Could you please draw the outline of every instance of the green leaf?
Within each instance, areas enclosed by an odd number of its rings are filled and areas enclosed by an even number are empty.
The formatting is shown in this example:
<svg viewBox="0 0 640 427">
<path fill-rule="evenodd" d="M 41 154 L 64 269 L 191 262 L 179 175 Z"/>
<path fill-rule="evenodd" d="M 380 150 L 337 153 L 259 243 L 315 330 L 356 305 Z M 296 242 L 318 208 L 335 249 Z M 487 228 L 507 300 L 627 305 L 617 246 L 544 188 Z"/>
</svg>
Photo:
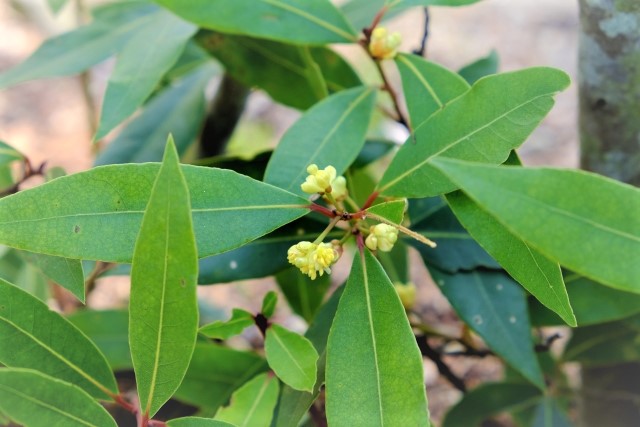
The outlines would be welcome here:
<svg viewBox="0 0 640 427">
<path fill-rule="evenodd" d="M 196 417 L 186 417 L 169 420 L 166 424 L 170 427 L 233 427 L 233 425 L 225 422 L 206 418 Z"/>
<path fill-rule="evenodd" d="M 621 291 L 608 287 L 584 277 L 573 275 L 565 279 L 566 287 L 577 321 L 578 325 L 583 326 L 619 320 L 640 312 L 640 295 Z M 562 321 L 557 315 L 545 308 L 534 299 L 530 303 L 530 312 L 532 324 L 539 326 L 561 325 Z"/>
<path fill-rule="evenodd" d="M 178 153 L 183 154 L 196 138 L 200 130 L 206 109 L 204 93 L 204 89 L 217 69 L 210 61 L 174 83 L 151 100 L 145 107 L 143 111 L 124 128 L 112 142 L 100 153 L 95 161 L 95 165 L 101 165 L 123 163 L 140 163 L 161 160 L 167 136 L 172 134 L 176 142 Z"/>
<path fill-rule="evenodd" d="M 273 427 L 298 426 L 301 419 L 305 415 L 312 404 L 317 398 L 325 381 L 326 351 L 326 346 L 329 333 L 338 305 L 344 289 L 344 285 L 335 290 L 328 301 L 322 307 L 307 331 L 305 335 L 312 343 L 320 356 L 317 364 L 318 370 L 316 383 L 312 393 L 296 390 L 284 384 L 274 418 Z"/>
<path fill-rule="evenodd" d="M 407 203 L 405 199 L 401 200 L 397 200 L 378 204 L 366 209 L 366 212 L 382 217 L 396 224 L 401 224 L 404 218 L 404 214 L 407 207 Z"/>
<path fill-rule="evenodd" d="M 582 327 L 572 330 L 572 336 L 565 349 L 562 359 L 567 362 L 579 362 L 587 366 L 597 366 L 640 361 L 640 316 L 636 315 L 632 317 L 618 321 Z"/>
<path fill-rule="evenodd" d="M 450 7 L 469 5 L 477 2 L 480 0 L 385 0 L 385 4 L 390 10 L 403 9 L 418 6 L 452 6 Z"/>
<path fill-rule="evenodd" d="M 429 271 L 442 292 L 449 301 L 461 319 L 475 332 L 481 337 L 494 352 L 504 358 L 506 362 L 539 388 L 545 388 L 542 373 L 535 354 L 531 335 L 525 295 L 520 286 L 504 273 L 498 272 L 475 270 L 471 272 L 461 272 L 451 275 L 431 267 Z"/>
<path fill-rule="evenodd" d="M 427 403 L 423 381 L 422 359 L 401 303 L 394 288 L 377 260 L 366 249 L 354 258 L 353 267 L 332 326 L 327 348 L 326 397 L 327 418 L 330 425 L 394 425 L 429 426 Z"/>
<path fill-rule="evenodd" d="M 462 399 L 447 412 L 441 427 L 479 426 L 486 418 L 499 413 L 521 408 L 525 406 L 534 406 L 543 396 L 539 389 L 529 384 L 502 382 L 504 383 L 487 383 L 481 385 L 464 395 Z"/>
<path fill-rule="evenodd" d="M 379 159 L 391 151 L 396 145 L 393 141 L 382 139 L 368 139 L 352 165 L 352 168 L 362 168 L 370 164 Z"/>
<path fill-rule="evenodd" d="M 142 414 L 152 417 L 173 394 L 180 384 L 189 365 L 195 344 L 198 325 L 198 314 L 196 290 L 197 280 L 197 251 L 194 236 L 188 187 L 179 165 L 179 159 L 173 140 L 169 138 L 163 162 L 154 184 L 135 246 L 131 274 L 131 292 L 129 304 L 129 338 Z"/>
<path fill-rule="evenodd" d="M 23 256 L 30 262 L 36 266 L 46 276 L 58 284 L 69 290 L 80 302 L 85 303 L 85 288 L 83 268 L 80 260 L 27 252 L 22 252 Z"/>
<path fill-rule="evenodd" d="M 96 14 L 95 19 L 92 24 L 47 40 L 24 62 L 0 75 L 0 88 L 11 86 L 26 81 L 50 77 L 57 77 L 76 74 L 81 72 L 113 55 L 123 47 L 139 27 L 152 20 L 153 14 L 157 7 L 144 3 L 123 3 L 105 6 L 101 12 Z"/>
<path fill-rule="evenodd" d="M 363 147 L 375 100 L 375 91 L 369 88 L 359 87 L 332 95 L 308 110 L 285 134 L 271 157 L 265 173 L 264 181 L 296 194 L 305 195 L 300 187 L 308 174 L 306 170 L 309 164 L 316 164 L 322 169 L 329 165 L 334 167 L 340 176 L 354 160 Z"/>
<path fill-rule="evenodd" d="M 351 43 L 357 41 L 357 34 L 338 10 L 327 0 L 237 0 L 230 2 L 223 0 L 193 0 L 187 3 L 180 0 L 155 0 L 160 4 L 182 17 L 202 27 L 226 33 L 244 35 L 299 44 Z"/>
<path fill-rule="evenodd" d="M 74 426 L 111 426 L 116 427 L 116 423 L 106 410 L 88 394 L 81 389 L 73 385 L 28 369 L 5 369 L 0 369 L 0 411 L 15 421 L 23 425 L 31 427 L 47 427 L 55 425 Z"/>
<path fill-rule="evenodd" d="M 91 339 L 91 340 L 104 355 L 111 368 L 115 371 L 132 369 L 133 365 L 131 359 L 128 338 L 128 312 L 124 310 L 82 310 L 74 313 L 67 317 L 69 321 Z"/>
<path fill-rule="evenodd" d="M 400 149 L 386 171 L 377 189 L 382 195 L 408 197 L 428 197 L 448 192 L 458 188 L 447 177 L 430 163 L 431 159 L 445 157 L 499 164 L 505 161 L 512 150 L 522 144 L 554 104 L 553 95 L 567 87 L 570 81 L 567 75 L 560 70 L 540 67 L 486 77 L 477 82 L 468 92 L 452 101 L 420 125 L 415 131 L 415 141 L 411 136 Z"/>
<path fill-rule="evenodd" d="M 331 279 L 329 275 L 324 275 L 312 281 L 308 276 L 300 274 L 300 271 L 295 266 L 284 270 L 276 275 L 277 284 L 287 300 L 288 304 L 292 310 L 303 318 L 308 322 L 312 321 L 317 311 L 320 307 L 323 301 L 324 296 L 331 284 Z M 305 239 L 297 239 L 299 241 Z"/>
<path fill-rule="evenodd" d="M 261 312 L 264 316 L 268 318 L 272 317 L 275 311 L 276 306 L 278 299 L 277 295 L 274 291 L 270 291 L 265 294 L 262 304 Z"/>
<path fill-rule="evenodd" d="M 559 265 L 530 247 L 523 241 L 512 233 L 494 218 L 483 210 L 464 194 L 459 191 L 446 195 L 447 200 L 454 213 L 477 242 L 502 265 L 507 272 L 544 305 L 558 314 L 569 326 L 577 326 L 576 318 L 571 307 Z"/>
<path fill-rule="evenodd" d="M 398 54 L 395 59 L 401 77 L 403 89 L 411 121 L 412 127 L 417 127 L 438 110 L 443 108 L 450 101 L 466 92 L 470 87 L 462 77 L 438 64 L 426 60 L 416 55 L 406 54 Z"/>
<path fill-rule="evenodd" d="M 50 310 L 45 304 L 26 292 L 7 282 L 0 279 L 0 363 L 9 367 L 32 368 L 79 386 L 95 398 L 106 399 L 108 395 L 117 393 L 116 382 L 105 358 L 91 341 L 81 332 L 59 314 Z"/>
<path fill-rule="evenodd" d="M 473 84 L 479 79 L 488 75 L 495 74 L 498 72 L 499 62 L 499 58 L 496 50 L 492 50 L 487 56 L 479 59 L 465 66 L 458 71 L 459 75 L 465 79 L 469 84 Z"/>
<path fill-rule="evenodd" d="M 569 420 L 566 414 L 560 408 L 556 400 L 552 397 L 544 397 L 535 410 L 532 427 L 571 427 L 574 425 Z"/>
<path fill-rule="evenodd" d="M 224 421 L 237 425 L 257 427 L 266 427 L 270 426 L 274 408 L 277 402 L 279 389 L 278 381 L 273 377 L 269 377 L 266 373 L 257 376 L 237 390 L 232 396 L 230 405 L 219 410 L 214 419 Z"/>
<path fill-rule="evenodd" d="M 233 309 L 231 318 L 227 321 L 216 321 L 210 324 L 203 326 L 199 329 L 199 333 L 200 333 L 210 338 L 222 339 L 224 340 L 236 335 L 238 335 L 243 332 L 243 330 L 255 323 L 253 315 L 245 310 L 239 309 Z"/>
<path fill-rule="evenodd" d="M 184 379 L 174 396 L 178 400 L 200 408 L 200 414 L 204 416 L 212 416 L 219 407 L 227 402 L 234 391 L 257 374 L 267 370 L 268 366 L 265 360 L 254 353 L 235 350 L 211 343 L 197 343 L 193 355 L 192 359 Z"/>
<path fill-rule="evenodd" d="M 117 62 L 108 84 L 102 107 L 100 122 L 95 139 L 101 139 L 125 119 L 134 113 L 144 102 L 153 91 L 164 74 L 170 69 L 180 56 L 187 42 L 196 31 L 197 27 L 178 18 L 171 13 L 161 9 L 153 14 L 153 19 L 137 29 L 119 53 Z M 148 42 L 153 39 L 153 43 Z"/>
<path fill-rule="evenodd" d="M 425 263 L 436 267 L 441 270 L 452 273 L 462 270 L 470 270 L 480 267 L 495 269 L 501 269 L 500 265 L 476 242 L 462 226 L 449 207 L 440 196 L 431 198 L 410 200 L 408 213 L 412 223 L 411 229 L 436 242 L 437 248 L 431 248 L 411 238 L 406 238 L 406 242 L 418 250 Z"/>
<path fill-rule="evenodd" d="M 612 287 L 640 294 L 640 263 L 633 262 L 633 255 L 640 252 L 640 190 L 631 186 L 587 172 L 571 170 L 538 169 L 514 167 L 494 167 L 464 162 L 438 160 L 435 164 L 454 181 L 482 208 L 494 217 L 515 235 L 547 257 L 574 271 Z"/>
<path fill-rule="evenodd" d="M 57 179 L 37 187 L 0 199 L 0 243 L 30 251 L 72 258 L 91 259 L 126 263 L 131 262 L 136 237 L 159 165 L 150 163 L 105 166 Z M 307 200 L 230 171 L 203 167 L 181 166 L 190 190 L 194 225 L 200 257 L 223 252 L 240 246 L 266 233 L 307 213 Z"/>
<path fill-rule="evenodd" d="M 0 140 L 0 166 L 6 165 L 18 160 L 22 160 L 24 157 L 21 153 L 8 144 Z"/>
<path fill-rule="evenodd" d="M 327 92 L 332 93 L 363 84 L 351 66 L 339 55 L 327 47 L 318 47 L 298 46 L 266 40 L 218 33 L 205 34 L 199 38 L 204 47 L 224 65 L 226 72 L 230 74 L 237 80 L 248 86 L 256 86 L 264 90 L 277 102 L 300 109 L 307 109 L 327 96 Z"/>
<path fill-rule="evenodd" d="M 276 374 L 284 383 L 297 390 L 307 391 L 311 392 L 316 382 L 317 374 L 316 363 L 319 357 L 317 352 L 309 340 L 276 324 L 272 324 L 267 330 L 265 341 L 265 352 L 267 361 Z"/>
</svg>

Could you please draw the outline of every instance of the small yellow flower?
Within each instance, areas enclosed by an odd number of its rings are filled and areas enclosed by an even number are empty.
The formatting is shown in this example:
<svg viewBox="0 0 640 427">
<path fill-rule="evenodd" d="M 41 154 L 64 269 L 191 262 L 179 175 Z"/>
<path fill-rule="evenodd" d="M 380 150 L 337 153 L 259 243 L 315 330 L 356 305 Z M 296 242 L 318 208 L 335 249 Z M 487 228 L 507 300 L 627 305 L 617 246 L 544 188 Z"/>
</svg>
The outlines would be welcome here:
<svg viewBox="0 0 640 427">
<path fill-rule="evenodd" d="M 395 227 L 385 224 L 378 224 L 371 227 L 369 236 L 366 237 L 365 243 L 368 248 L 372 250 L 379 250 L 383 252 L 390 252 L 398 238 L 398 231 Z"/>
<path fill-rule="evenodd" d="M 346 179 L 342 176 L 338 176 L 331 184 L 332 191 L 331 193 L 334 199 L 338 201 L 344 200 L 347 196 L 348 192 L 346 183 Z"/>
<path fill-rule="evenodd" d="M 331 187 L 332 183 L 336 178 L 336 169 L 332 166 L 328 166 L 321 171 L 316 164 L 310 164 L 307 169 L 308 175 L 305 182 L 301 185 L 301 189 L 305 192 L 310 194 L 331 192 L 332 188 Z"/>
<path fill-rule="evenodd" d="M 326 272 L 327 274 L 331 273 L 330 266 L 336 262 L 339 256 L 333 245 L 329 243 L 322 243 L 318 244 L 306 241 L 302 241 L 289 248 L 287 256 L 289 262 L 301 270 L 302 273 L 307 275 L 314 281 L 319 273 L 320 277 Z"/>
<path fill-rule="evenodd" d="M 400 299 L 403 306 L 406 310 L 410 310 L 414 307 L 416 300 L 416 286 L 411 282 L 405 284 L 398 282 L 394 283 L 394 287 Z"/>
<path fill-rule="evenodd" d="M 381 59 L 390 59 L 395 57 L 397 53 L 397 50 L 401 43 L 401 36 L 399 32 L 389 33 L 386 28 L 378 27 L 373 30 L 370 38 L 369 51 L 374 58 Z"/>
</svg>

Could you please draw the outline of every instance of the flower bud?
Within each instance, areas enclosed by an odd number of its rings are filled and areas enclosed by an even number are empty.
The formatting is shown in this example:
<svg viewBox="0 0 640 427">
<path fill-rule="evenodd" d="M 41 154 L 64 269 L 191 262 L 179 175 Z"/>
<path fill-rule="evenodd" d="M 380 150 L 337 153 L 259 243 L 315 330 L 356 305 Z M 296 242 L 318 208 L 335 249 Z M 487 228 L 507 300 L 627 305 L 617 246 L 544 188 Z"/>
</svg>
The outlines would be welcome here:
<svg viewBox="0 0 640 427">
<path fill-rule="evenodd" d="M 416 286 L 411 282 L 405 284 L 398 282 L 394 283 L 394 287 L 400 299 L 403 306 L 406 310 L 410 310 L 414 307 L 416 300 Z"/>
<path fill-rule="evenodd" d="M 384 27 L 378 27 L 373 30 L 370 38 L 369 51 L 372 56 L 377 59 L 390 59 L 395 57 L 397 53 L 397 50 L 401 43 L 401 36 L 399 32 L 389 33 Z"/>
<path fill-rule="evenodd" d="M 332 166 L 327 166 L 324 170 L 320 170 L 316 164 L 310 164 L 307 169 L 308 175 L 305 182 L 301 185 L 301 189 L 305 192 L 311 194 L 328 192 L 327 190 L 331 191 L 332 182 L 336 179 L 336 169 Z"/>
<path fill-rule="evenodd" d="M 365 241 L 367 247 L 372 250 L 379 250 L 383 252 L 387 252 L 391 251 L 398 237 L 398 229 L 387 224 L 378 224 L 371 227 L 370 232 Z"/>
</svg>

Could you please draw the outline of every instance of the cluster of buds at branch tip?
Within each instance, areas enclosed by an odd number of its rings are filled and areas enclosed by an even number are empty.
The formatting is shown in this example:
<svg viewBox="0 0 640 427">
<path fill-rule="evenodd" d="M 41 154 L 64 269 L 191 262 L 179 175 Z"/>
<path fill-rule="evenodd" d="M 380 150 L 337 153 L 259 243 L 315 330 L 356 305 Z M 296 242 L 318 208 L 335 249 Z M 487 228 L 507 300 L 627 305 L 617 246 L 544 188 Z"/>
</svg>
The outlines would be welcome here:
<svg viewBox="0 0 640 427">
<path fill-rule="evenodd" d="M 387 29 L 382 27 L 377 27 L 372 31 L 368 48 L 369 48 L 369 52 L 373 58 L 380 59 L 392 59 L 397 55 L 397 51 L 402 41 L 400 33 L 397 32 L 389 33 Z"/>
<path fill-rule="evenodd" d="M 334 264 L 338 259 L 340 255 L 335 243 L 314 243 L 307 241 L 302 241 L 290 247 L 287 256 L 289 262 L 301 270 L 302 273 L 307 275 L 314 281 L 318 275 L 321 276 L 325 273 L 330 274 L 331 272 L 330 266 Z"/>
<path fill-rule="evenodd" d="M 372 250 L 379 250 L 383 252 L 387 252 L 391 251 L 398 237 L 398 230 L 397 228 L 387 224 L 378 224 L 370 227 L 369 234 L 365 241 L 367 247 Z"/>
<path fill-rule="evenodd" d="M 347 195 L 346 179 L 342 176 L 337 176 L 336 169 L 332 166 L 328 166 L 324 169 L 319 169 L 316 164 L 312 164 L 307 167 L 307 171 L 309 174 L 303 184 L 301 184 L 301 188 L 305 193 L 312 194 L 331 195 L 331 198 L 335 201 L 340 201 L 345 199 Z"/>
</svg>

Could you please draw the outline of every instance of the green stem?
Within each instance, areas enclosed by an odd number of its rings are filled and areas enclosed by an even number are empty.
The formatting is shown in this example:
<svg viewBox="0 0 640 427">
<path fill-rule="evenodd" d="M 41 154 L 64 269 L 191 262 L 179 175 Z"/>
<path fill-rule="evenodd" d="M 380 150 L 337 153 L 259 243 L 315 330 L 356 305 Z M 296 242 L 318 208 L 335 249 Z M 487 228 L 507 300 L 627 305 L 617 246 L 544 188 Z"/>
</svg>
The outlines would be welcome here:
<svg viewBox="0 0 640 427">
<path fill-rule="evenodd" d="M 390 225 L 397 228 L 401 232 L 433 248 L 437 247 L 436 243 L 425 237 L 403 226 L 390 221 L 385 218 L 369 212 L 367 212 L 366 216 L 377 221 Z"/>
<path fill-rule="evenodd" d="M 313 243 L 318 244 L 322 242 L 323 240 L 334 227 L 337 223 L 337 222 L 341 220 L 341 217 L 337 216 L 331 220 L 329 224 Z"/>
</svg>

